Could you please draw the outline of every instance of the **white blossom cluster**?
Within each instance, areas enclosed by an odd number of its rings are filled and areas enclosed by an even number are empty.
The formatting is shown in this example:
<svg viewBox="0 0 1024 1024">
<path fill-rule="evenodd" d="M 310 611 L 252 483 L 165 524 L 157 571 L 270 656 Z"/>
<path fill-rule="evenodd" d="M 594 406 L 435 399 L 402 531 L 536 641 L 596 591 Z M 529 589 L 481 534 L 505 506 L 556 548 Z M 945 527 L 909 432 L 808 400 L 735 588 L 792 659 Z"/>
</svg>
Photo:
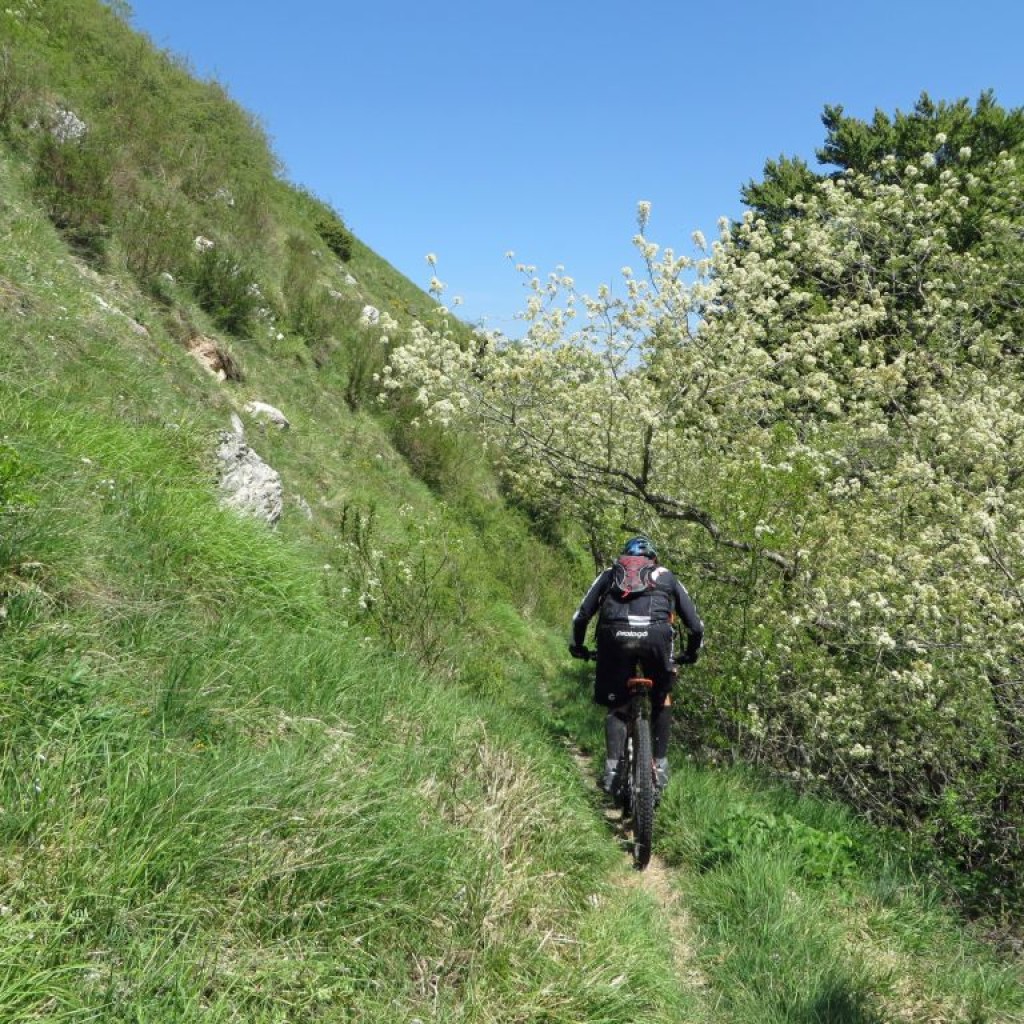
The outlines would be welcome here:
<svg viewBox="0 0 1024 1024">
<path fill-rule="evenodd" d="M 690 254 L 659 246 L 645 236 L 651 204 L 639 203 L 635 244 L 644 270 L 623 269 L 620 284 L 581 296 L 561 267 L 546 278 L 520 263 L 530 287 L 523 341 L 490 335 L 473 347 L 420 325 L 392 355 L 381 385 L 413 394 L 427 417 L 446 424 L 469 420 L 495 448 L 510 486 L 532 505 L 578 521 L 599 535 L 624 521 L 649 525 L 681 559 L 712 569 L 690 577 L 707 622 L 717 714 L 755 739 L 760 752 L 805 777 L 826 779 L 870 806 L 955 785 L 981 759 L 1010 758 L 1010 737 L 1024 731 L 1024 252 L 1022 173 L 1005 153 L 990 170 L 984 187 L 970 170 L 927 154 L 904 166 L 889 158 L 866 174 L 847 173 L 821 182 L 794 200 L 793 216 L 779 229 L 748 213 L 710 244 L 697 232 Z"/>
</svg>

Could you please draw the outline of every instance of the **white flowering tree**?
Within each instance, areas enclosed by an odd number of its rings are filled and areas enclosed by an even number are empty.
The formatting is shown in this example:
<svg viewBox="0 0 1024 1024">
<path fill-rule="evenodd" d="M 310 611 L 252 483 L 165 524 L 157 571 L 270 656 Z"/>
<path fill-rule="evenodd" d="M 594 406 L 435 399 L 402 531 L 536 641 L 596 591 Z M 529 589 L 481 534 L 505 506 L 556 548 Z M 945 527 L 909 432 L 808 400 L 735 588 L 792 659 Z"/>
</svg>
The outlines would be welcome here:
<svg viewBox="0 0 1024 1024">
<path fill-rule="evenodd" d="M 695 729 L 808 780 L 823 780 L 886 820 L 921 821 L 966 864 L 983 863 L 1003 879 L 1023 865 L 1012 837 L 1024 817 L 1024 621 L 1024 399 L 1021 354 L 1024 344 L 1024 199 L 1017 162 L 1004 152 L 978 176 L 966 150 L 937 162 L 933 151 L 907 164 L 891 159 L 813 183 L 788 201 L 788 214 L 770 224 L 751 212 L 709 246 L 698 233 L 688 254 L 658 247 L 646 237 L 649 205 L 640 203 L 637 244 L 643 274 L 624 268 L 622 286 L 584 297 L 560 270 L 544 280 L 524 266 L 533 284 L 522 341 L 487 336 L 466 345 L 449 332 L 421 328 L 394 353 L 383 379 L 386 389 L 411 392 L 427 416 L 444 423 L 469 422 L 493 445 L 511 487 L 525 502 L 570 516 L 608 539 L 624 523 L 654 531 L 699 599 L 709 629 L 706 668 L 681 696 Z M 971 214 L 971 241 L 961 229 Z"/>
</svg>

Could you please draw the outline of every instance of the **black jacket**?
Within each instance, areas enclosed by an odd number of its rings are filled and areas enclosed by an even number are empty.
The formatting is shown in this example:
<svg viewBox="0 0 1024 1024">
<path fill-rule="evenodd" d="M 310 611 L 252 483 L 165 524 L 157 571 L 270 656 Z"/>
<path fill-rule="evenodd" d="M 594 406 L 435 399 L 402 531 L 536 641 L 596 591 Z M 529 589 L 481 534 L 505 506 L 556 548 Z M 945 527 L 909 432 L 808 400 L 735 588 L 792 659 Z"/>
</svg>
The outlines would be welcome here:
<svg viewBox="0 0 1024 1024">
<path fill-rule="evenodd" d="M 651 574 L 653 588 L 636 592 L 622 598 L 613 586 L 615 567 L 611 566 L 599 575 L 586 593 L 572 620 L 573 644 L 583 646 L 589 621 L 599 612 L 599 627 L 608 624 L 642 626 L 673 621 L 677 614 L 688 634 L 686 653 L 692 658 L 700 648 L 703 639 L 704 627 L 692 599 L 673 573 L 665 567 L 655 565 Z"/>
</svg>

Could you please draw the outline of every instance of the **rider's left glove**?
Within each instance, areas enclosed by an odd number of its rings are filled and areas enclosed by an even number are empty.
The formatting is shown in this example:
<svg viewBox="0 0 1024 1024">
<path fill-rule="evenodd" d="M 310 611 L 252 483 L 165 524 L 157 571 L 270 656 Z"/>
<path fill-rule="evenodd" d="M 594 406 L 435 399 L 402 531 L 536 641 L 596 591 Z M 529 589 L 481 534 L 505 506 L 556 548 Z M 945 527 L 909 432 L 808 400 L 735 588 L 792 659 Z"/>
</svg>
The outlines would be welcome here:
<svg viewBox="0 0 1024 1024">
<path fill-rule="evenodd" d="M 573 644 L 570 644 L 568 649 L 570 654 L 573 658 L 584 660 L 588 659 L 590 655 L 589 649 L 585 646 Z"/>
</svg>

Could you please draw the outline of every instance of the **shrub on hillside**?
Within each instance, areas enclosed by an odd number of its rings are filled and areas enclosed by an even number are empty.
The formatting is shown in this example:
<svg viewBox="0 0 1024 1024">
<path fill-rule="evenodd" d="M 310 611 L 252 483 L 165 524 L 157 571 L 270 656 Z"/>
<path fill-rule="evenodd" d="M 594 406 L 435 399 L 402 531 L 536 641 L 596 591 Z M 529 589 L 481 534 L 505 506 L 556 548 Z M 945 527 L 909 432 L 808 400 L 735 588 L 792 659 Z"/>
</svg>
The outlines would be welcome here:
<svg viewBox="0 0 1024 1024">
<path fill-rule="evenodd" d="M 342 261 L 347 262 L 352 258 L 352 235 L 336 215 L 325 214 L 317 221 L 316 226 L 317 231 L 327 247 Z"/>
<path fill-rule="evenodd" d="M 365 335 L 351 336 L 344 349 L 344 359 L 346 374 L 344 397 L 349 408 L 354 411 L 368 407 L 377 397 L 376 379 L 387 361 L 387 349 L 376 339 Z"/>
<path fill-rule="evenodd" d="M 467 613 L 467 590 L 460 561 L 460 542 L 452 538 L 441 521 L 415 521 L 413 508 L 398 509 L 400 517 L 408 523 L 409 537 L 396 544 L 380 534 L 375 508 L 363 509 L 345 505 L 339 527 L 351 565 L 351 575 L 357 582 L 356 607 L 374 624 L 385 643 L 394 650 L 406 652 L 427 670 L 449 673 L 455 671 L 451 626 L 465 621 Z"/>
<path fill-rule="evenodd" d="M 33 67 L 21 55 L 16 56 L 11 47 L 3 45 L 0 49 L 0 132 L 10 132 L 25 115 L 36 92 L 36 74 Z"/>
<path fill-rule="evenodd" d="M 178 195 L 150 188 L 141 202 L 133 204 L 123 212 L 119 222 L 118 238 L 127 268 L 141 284 L 153 287 L 161 274 L 167 272 L 177 276 L 187 267 L 192 255 L 192 233 L 189 229 L 188 211 Z"/>
<path fill-rule="evenodd" d="M 444 495 L 457 488 L 464 462 L 467 456 L 466 446 L 457 435 L 435 424 L 416 421 L 412 423 L 404 419 L 397 422 L 392 431 L 392 440 L 398 450 L 405 458 L 412 472 L 436 493 Z"/>
<path fill-rule="evenodd" d="M 40 138 L 36 160 L 35 188 L 38 196 L 51 220 L 72 246 L 96 259 L 104 255 L 114 208 L 114 191 L 111 183 L 113 167 L 111 152 L 90 134 L 76 141 L 61 141 L 48 132 Z"/>
<path fill-rule="evenodd" d="M 316 232 L 330 251 L 342 261 L 348 262 L 352 255 L 353 238 L 340 216 L 330 205 L 302 186 L 290 185 L 288 189 L 289 198 L 297 205 L 299 213 Z"/>
<path fill-rule="evenodd" d="M 338 305 L 320 281 L 321 261 L 307 238 L 301 235 L 290 235 L 286 244 L 285 269 L 282 282 L 282 289 L 286 303 L 289 323 L 293 330 L 302 336 L 310 346 L 314 346 L 334 333 L 340 319 Z"/>
<path fill-rule="evenodd" d="M 250 332 L 264 301 L 254 275 L 243 262 L 227 249 L 216 244 L 195 253 L 188 268 L 189 282 L 200 305 L 210 316 L 219 328 L 238 337 Z"/>
</svg>

